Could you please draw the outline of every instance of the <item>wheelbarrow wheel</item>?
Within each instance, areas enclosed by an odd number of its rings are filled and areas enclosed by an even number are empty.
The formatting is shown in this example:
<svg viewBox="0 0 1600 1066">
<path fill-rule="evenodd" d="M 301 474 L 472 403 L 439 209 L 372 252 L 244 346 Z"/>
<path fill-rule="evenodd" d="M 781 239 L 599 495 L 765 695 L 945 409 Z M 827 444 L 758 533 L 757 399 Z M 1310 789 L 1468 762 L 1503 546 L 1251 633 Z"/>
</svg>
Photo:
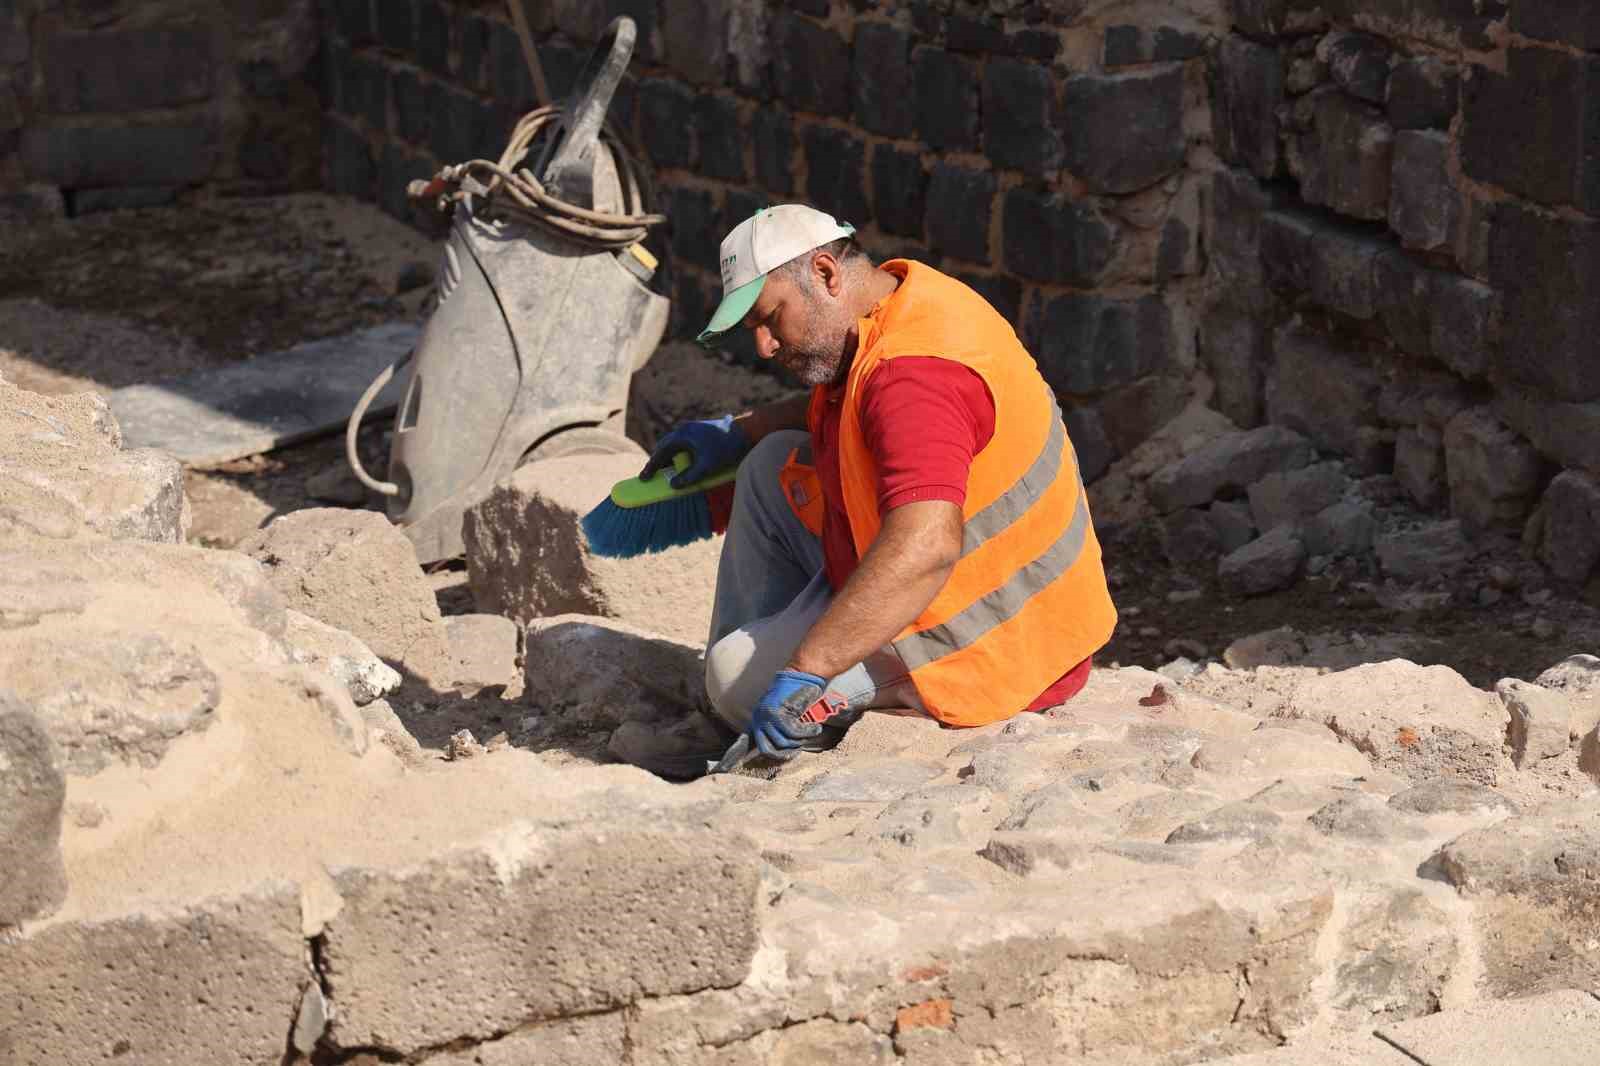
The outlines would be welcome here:
<svg viewBox="0 0 1600 1066">
<path fill-rule="evenodd" d="M 608 428 L 614 419 L 597 426 L 576 426 L 558 431 L 546 437 L 527 451 L 518 463 L 519 467 L 542 460 L 582 455 L 604 455 L 613 454 L 638 455 L 642 461 L 648 456 L 638 444 L 625 436 L 617 429 Z"/>
</svg>

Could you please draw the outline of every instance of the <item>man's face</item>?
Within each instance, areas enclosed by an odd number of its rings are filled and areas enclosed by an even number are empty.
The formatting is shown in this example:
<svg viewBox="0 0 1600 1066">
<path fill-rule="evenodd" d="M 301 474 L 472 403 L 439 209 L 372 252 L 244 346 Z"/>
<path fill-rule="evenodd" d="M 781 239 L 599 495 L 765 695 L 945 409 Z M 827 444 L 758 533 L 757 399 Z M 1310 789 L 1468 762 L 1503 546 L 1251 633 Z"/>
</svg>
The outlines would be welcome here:
<svg viewBox="0 0 1600 1066">
<path fill-rule="evenodd" d="M 819 277 L 813 272 L 808 286 L 799 284 L 786 272 L 769 275 L 760 295 L 743 322 L 753 333 L 758 354 L 764 359 L 774 359 L 807 387 L 835 382 L 845 365 L 850 332 L 853 327 L 837 290 L 843 281 L 835 277 Z"/>
</svg>

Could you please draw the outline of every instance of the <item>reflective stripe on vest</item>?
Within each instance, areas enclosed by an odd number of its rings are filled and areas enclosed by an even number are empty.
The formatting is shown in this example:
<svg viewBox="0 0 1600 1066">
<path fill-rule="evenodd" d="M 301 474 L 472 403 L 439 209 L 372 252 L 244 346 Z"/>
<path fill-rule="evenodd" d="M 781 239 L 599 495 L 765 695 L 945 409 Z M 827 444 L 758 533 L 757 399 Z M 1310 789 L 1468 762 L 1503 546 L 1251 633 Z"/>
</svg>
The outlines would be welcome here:
<svg viewBox="0 0 1600 1066">
<path fill-rule="evenodd" d="M 1062 415 L 1054 395 L 1048 397 L 1054 421 L 1044 446 L 1029 468 L 1011 487 L 965 522 L 963 540 L 962 558 L 1015 523 L 1054 482 L 1060 471 L 1064 445 L 1067 441 Z"/>
<path fill-rule="evenodd" d="M 983 596 L 945 622 L 896 640 L 892 646 L 912 672 L 977 642 L 991 630 L 1016 616 L 1031 598 L 1060 578 L 1077 562 L 1084 549 L 1089 520 L 1086 496 L 1080 484 L 1073 515 L 1062 535 L 1041 554 L 1017 570 L 1006 583 Z M 1058 414 L 1046 451 L 1054 460 L 1048 461 L 1043 453 L 1027 473 L 972 521 L 995 513 L 994 526 L 973 539 L 972 522 L 968 522 L 964 554 L 1011 524 L 1023 514 L 1040 493 L 1032 476 L 1046 467 L 1053 472 L 1043 483 L 1047 486 L 1058 469 L 1067 444 Z M 1011 512 L 1002 522 L 999 515 Z"/>
</svg>

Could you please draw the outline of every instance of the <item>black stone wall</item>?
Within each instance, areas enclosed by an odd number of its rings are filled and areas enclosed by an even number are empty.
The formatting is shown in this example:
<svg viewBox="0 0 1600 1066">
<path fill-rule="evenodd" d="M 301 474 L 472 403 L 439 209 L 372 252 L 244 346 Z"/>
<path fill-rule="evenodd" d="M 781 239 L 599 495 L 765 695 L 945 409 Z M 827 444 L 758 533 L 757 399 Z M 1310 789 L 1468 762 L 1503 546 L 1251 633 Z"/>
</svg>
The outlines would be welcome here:
<svg viewBox="0 0 1600 1066">
<path fill-rule="evenodd" d="M 1516 534 L 1555 571 L 1578 581 L 1594 573 L 1600 546 L 1600 377 L 1600 39 L 1590 5 L 1529 0 L 1232 0 L 1230 33 L 1210 55 L 1214 142 L 1224 167 L 1214 177 L 1210 231 L 1216 299 L 1202 325 L 1201 359 L 1218 383 L 1217 406 L 1241 423 L 1286 422 L 1378 473 L 1393 473 L 1418 504 L 1450 511 L 1472 529 Z"/>
<path fill-rule="evenodd" d="M 718 245 L 728 229 L 766 203 L 806 200 L 855 224 L 871 253 L 915 256 L 972 282 L 1011 318 L 1083 425 L 1078 448 L 1091 475 L 1170 417 L 1189 397 L 1203 266 L 1202 207 L 1208 182 L 1206 49 L 1225 34 L 1223 22 L 1172 12 L 1169 26 L 1138 26 L 1074 0 L 1021 3 L 709 0 L 533 0 L 528 7 L 553 92 L 562 94 L 609 17 L 625 12 L 637 21 L 642 38 L 611 119 L 640 142 L 657 171 L 671 228 L 675 334 L 692 337 L 719 298 Z M 326 167 L 329 185 L 406 216 L 405 182 L 474 155 L 497 157 L 512 123 L 535 101 L 504 4 L 461 0 L 325 0 Z M 1104 403 L 1120 411 L 1112 433 L 1094 411 Z"/>
<path fill-rule="evenodd" d="M 169 203 L 187 189 L 205 185 L 244 193 L 318 187 L 321 157 L 318 24 L 314 0 L 203 2 L 199 0 L 0 0 L 0 196 L 28 195 L 24 189 L 59 191 L 76 211 Z"/>
</svg>

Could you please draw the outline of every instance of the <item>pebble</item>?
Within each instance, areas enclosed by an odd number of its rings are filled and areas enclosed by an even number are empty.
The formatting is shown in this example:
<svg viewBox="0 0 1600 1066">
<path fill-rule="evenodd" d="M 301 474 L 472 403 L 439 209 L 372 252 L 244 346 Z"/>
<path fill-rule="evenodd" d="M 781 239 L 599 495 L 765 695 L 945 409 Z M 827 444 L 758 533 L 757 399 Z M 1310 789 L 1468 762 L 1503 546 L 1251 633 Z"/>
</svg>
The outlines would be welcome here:
<svg viewBox="0 0 1600 1066">
<path fill-rule="evenodd" d="M 1532 635 L 1539 639 L 1550 639 L 1556 634 L 1557 628 L 1555 624 L 1546 618 L 1540 617 L 1534 620 L 1530 628 Z"/>
<path fill-rule="evenodd" d="M 1143 626 L 1137 631 L 1139 636 L 1149 638 L 1159 637 L 1161 632 L 1160 629 L 1154 626 Z"/>
<path fill-rule="evenodd" d="M 470 730 L 463 729 L 449 736 L 445 749 L 445 758 L 452 761 L 471 758 L 484 753 L 485 749 L 476 739 Z"/>
<path fill-rule="evenodd" d="M 1477 600 L 1480 606 L 1489 607 L 1499 603 L 1503 598 L 1503 593 L 1500 588 L 1491 584 L 1481 586 L 1478 593 Z"/>
<path fill-rule="evenodd" d="M 1495 564 L 1489 568 L 1487 575 L 1489 583 L 1499 590 L 1510 590 L 1515 588 L 1518 583 L 1517 575 L 1511 568 L 1501 564 Z"/>
<path fill-rule="evenodd" d="M 1193 660 L 1205 659 L 1208 650 L 1205 644 L 1191 638 L 1175 638 L 1166 642 L 1164 649 L 1165 654 L 1177 658 L 1181 657 Z"/>
<path fill-rule="evenodd" d="M 1333 561 L 1331 556 L 1325 555 L 1316 555 L 1309 559 L 1306 566 L 1307 573 L 1312 576 L 1319 576 L 1327 570 Z"/>
<path fill-rule="evenodd" d="M 1201 599 L 1204 595 L 1204 591 L 1200 589 L 1184 589 L 1171 591 L 1166 598 L 1168 602 L 1176 604 L 1195 601 Z"/>
</svg>

